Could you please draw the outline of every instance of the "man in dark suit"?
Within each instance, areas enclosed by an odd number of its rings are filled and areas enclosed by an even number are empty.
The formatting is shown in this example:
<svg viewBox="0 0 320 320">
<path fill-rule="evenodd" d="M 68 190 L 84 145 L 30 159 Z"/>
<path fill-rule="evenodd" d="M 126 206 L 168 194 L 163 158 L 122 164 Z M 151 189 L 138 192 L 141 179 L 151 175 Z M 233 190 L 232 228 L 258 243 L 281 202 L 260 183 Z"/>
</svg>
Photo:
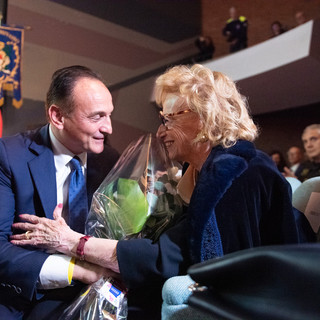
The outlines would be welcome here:
<svg viewBox="0 0 320 320">
<path fill-rule="evenodd" d="M 52 219 L 54 210 L 58 203 L 62 208 L 65 220 L 72 223 L 68 203 L 70 179 L 72 170 L 71 159 L 77 155 L 81 166 L 82 175 L 86 181 L 87 206 L 89 209 L 93 194 L 118 159 L 118 152 L 104 143 L 108 134 L 112 134 L 111 115 L 113 109 L 112 98 L 101 77 L 88 68 L 80 66 L 71 66 L 56 71 L 53 75 L 46 101 L 46 112 L 49 123 L 43 127 L 35 130 L 0 139 L 0 307 L 0 319 L 56 319 L 60 311 L 76 296 L 84 283 L 93 283 L 105 274 L 105 270 L 98 266 L 79 260 L 73 261 L 62 254 L 50 253 L 37 249 L 17 247 L 10 243 L 11 227 L 14 222 L 20 221 L 19 214 L 27 213 Z M 85 217 L 82 216 L 80 228 L 84 228 Z M 70 275 L 70 265 L 74 270 Z"/>
</svg>

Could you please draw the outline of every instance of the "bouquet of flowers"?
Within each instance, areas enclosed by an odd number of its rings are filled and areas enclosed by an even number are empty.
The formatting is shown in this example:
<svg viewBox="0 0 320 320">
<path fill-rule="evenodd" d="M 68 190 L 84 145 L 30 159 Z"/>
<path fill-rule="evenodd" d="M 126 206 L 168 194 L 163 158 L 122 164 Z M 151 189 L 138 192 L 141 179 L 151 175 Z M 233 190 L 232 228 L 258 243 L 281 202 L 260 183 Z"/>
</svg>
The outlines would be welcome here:
<svg viewBox="0 0 320 320">
<path fill-rule="evenodd" d="M 172 163 L 167 156 L 164 146 L 158 139 L 151 134 L 146 134 L 130 144 L 94 194 L 86 224 L 86 233 L 91 236 L 118 240 L 143 237 L 156 241 L 163 231 L 173 224 L 182 212 L 182 201 L 176 192 L 176 187 L 181 174 L 181 165 Z M 127 318 L 127 310 L 126 289 L 115 279 L 101 279 L 92 285 L 67 308 L 61 318 L 65 320 L 78 319 L 84 320 L 109 319 L 119 319 L 123 320 Z"/>
</svg>

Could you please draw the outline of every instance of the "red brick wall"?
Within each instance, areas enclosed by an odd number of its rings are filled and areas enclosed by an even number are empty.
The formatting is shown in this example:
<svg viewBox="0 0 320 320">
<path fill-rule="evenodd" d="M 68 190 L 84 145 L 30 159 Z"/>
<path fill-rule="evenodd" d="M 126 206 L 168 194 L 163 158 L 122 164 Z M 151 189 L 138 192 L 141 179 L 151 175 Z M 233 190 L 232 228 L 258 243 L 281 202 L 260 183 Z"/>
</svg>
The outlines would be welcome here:
<svg viewBox="0 0 320 320">
<path fill-rule="evenodd" d="M 291 28 L 296 26 L 295 15 L 296 11 L 303 11 L 307 19 L 313 19 L 320 18 L 320 0 L 232 0 L 202 0 L 203 30 L 203 34 L 211 36 L 214 42 L 216 49 L 214 57 L 218 57 L 229 53 L 229 46 L 221 32 L 229 16 L 229 8 L 233 6 L 237 8 L 238 14 L 247 17 L 249 23 L 248 32 L 248 45 L 252 46 L 270 38 L 271 34 L 270 26 L 273 21 L 278 20 L 285 26 Z"/>
</svg>

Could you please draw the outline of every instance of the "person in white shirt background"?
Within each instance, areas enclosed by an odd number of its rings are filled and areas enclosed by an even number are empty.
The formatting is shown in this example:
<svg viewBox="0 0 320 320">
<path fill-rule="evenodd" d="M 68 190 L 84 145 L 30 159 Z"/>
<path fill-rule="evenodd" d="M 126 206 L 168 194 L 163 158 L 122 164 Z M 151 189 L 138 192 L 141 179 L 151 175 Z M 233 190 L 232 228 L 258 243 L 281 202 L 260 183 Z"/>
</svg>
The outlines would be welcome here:
<svg viewBox="0 0 320 320">
<path fill-rule="evenodd" d="M 287 154 L 288 162 L 290 167 L 288 168 L 294 173 L 295 173 L 299 166 L 304 160 L 304 153 L 302 149 L 296 146 L 293 146 L 288 149 Z"/>
</svg>

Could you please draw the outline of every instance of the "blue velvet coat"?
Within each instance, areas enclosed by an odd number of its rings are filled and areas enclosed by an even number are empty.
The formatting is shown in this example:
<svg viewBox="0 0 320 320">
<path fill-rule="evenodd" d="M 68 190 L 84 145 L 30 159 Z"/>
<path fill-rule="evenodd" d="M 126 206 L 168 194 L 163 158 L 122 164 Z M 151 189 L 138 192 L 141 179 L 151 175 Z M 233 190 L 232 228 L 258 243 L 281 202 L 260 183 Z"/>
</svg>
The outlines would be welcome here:
<svg viewBox="0 0 320 320">
<path fill-rule="evenodd" d="M 291 188 L 288 182 L 276 169 L 269 156 L 260 151 L 255 149 L 252 143 L 245 141 L 239 141 L 235 146 L 225 149 L 220 146 L 214 148 L 203 166 L 189 206 L 190 234 L 190 251 L 193 262 L 199 262 L 239 250 L 263 245 L 282 244 L 305 242 L 312 239 L 312 233 L 308 227 L 308 223 L 302 214 L 292 207 Z"/>
<path fill-rule="evenodd" d="M 118 259 L 121 273 L 125 283 L 135 293 L 132 297 L 133 304 L 141 304 L 141 309 L 149 307 L 141 301 L 150 301 L 151 286 L 158 283 L 160 288 L 164 280 L 173 276 L 186 273 L 188 267 L 194 263 L 243 249 L 265 245 L 296 243 L 314 240 L 314 236 L 307 221 L 301 213 L 293 209 L 291 202 L 291 186 L 279 172 L 268 155 L 256 149 L 252 143 L 247 141 L 238 141 L 235 146 L 225 149 L 220 146 L 213 148 L 201 170 L 190 203 L 186 216 L 177 225 L 160 236 L 158 243 L 153 243 L 147 239 L 136 239 L 128 241 L 119 241 L 117 249 Z"/>
</svg>

